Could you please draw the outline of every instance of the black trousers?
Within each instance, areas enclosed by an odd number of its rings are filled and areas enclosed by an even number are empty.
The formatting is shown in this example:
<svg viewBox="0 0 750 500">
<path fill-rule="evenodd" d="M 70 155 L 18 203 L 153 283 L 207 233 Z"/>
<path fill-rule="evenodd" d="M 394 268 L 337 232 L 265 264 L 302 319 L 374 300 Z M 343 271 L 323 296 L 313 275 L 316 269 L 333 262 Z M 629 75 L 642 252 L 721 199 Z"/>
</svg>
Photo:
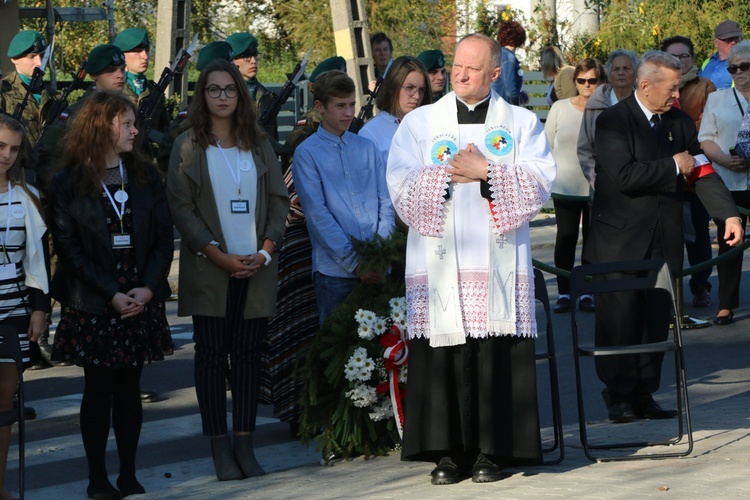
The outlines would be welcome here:
<svg viewBox="0 0 750 500">
<path fill-rule="evenodd" d="M 719 309 L 736 309 L 739 305 L 739 292 L 742 269 L 743 253 L 737 255 L 723 262 L 718 262 L 717 267 L 719 286 Z M 719 247 L 719 255 L 722 255 L 731 249 L 726 243 L 723 238 L 725 227 L 725 221 L 714 220 L 717 226 L 717 236 Z M 750 208 L 750 191 L 731 191 L 732 196 L 736 204 L 741 207 Z M 743 231 L 746 225 L 747 219 L 746 215 L 741 215 Z"/>
<path fill-rule="evenodd" d="M 553 198 L 557 229 L 554 256 L 555 266 L 570 271 L 575 266 L 576 251 L 579 234 L 579 223 L 583 234 L 583 245 L 585 245 L 588 238 L 590 223 L 589 206 L 588 202 L 565 200 Z M 558 294 L 570 294 L 570 282 L 568 278 L 557 276 Z M 582 264 L 589 263 L 582 259 Z"/>
<path fill-rule="evenodd" d="M 664 341 L 668 338 L 671 309 L 669 294 L 663 290 L 643 290 L 611 293 L 601 293 L 596 295 L 595 327 L 595 345 L 600 346 L 633 345 Z M 651 394 L 659 390 L 663 353 L 653 354 L 598 356 L 595 361 L 598 377 L 606 386 L 612 402 L 627 401 L 642 395 Z M 664 258 L 664 251 L 657 227 L 651 246 L 645 258 Z M 625 273 L 610 273 L 602 279 L 617 280 L 628 277 Z"/>
<path fill-rule="evenodd" d="M 227 434 L 226 378 L 228 369 L 232 396 L 233 432 L 254 432 L 257 409 L 262 339 L 267 330 L 268 318 L 243 319 L 243 315 L 248 289 L 248 280 L 229 279 L 226 317 L 193 316 L 195 351 L 194 366 L 196 392 L 202 419 L 202 430 L 204 436 L 216 436 Z"/>
</svg>

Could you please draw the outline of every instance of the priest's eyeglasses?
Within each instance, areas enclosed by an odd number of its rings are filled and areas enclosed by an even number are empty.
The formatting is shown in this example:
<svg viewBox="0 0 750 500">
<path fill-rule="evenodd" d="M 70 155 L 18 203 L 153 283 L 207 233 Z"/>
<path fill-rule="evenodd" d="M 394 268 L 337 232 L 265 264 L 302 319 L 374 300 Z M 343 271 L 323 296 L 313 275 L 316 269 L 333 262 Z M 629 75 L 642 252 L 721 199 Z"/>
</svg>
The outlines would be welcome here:
<svg viewBox="0 0 750 500">
<path fill-rule="evenodd" d="M 224 88 L 216 86 L 208 86 L 205 90 L 209 97 L 215 99 L 220 98 L 222 91 L 228 99 L 236 97 L 238 93 L 238 88 L 234 85 L 230 85 Z"/>
<path fill-rule="evenodd" d="M 406 93 L 409 97 L 413 97 L 415 94 L 419 93 L 419 95 L 424 96 L 426 93 L 426 87 L 419 87 L 412 85 L 408 85 L 400 87 L 406 92 Z"/>
</svg>

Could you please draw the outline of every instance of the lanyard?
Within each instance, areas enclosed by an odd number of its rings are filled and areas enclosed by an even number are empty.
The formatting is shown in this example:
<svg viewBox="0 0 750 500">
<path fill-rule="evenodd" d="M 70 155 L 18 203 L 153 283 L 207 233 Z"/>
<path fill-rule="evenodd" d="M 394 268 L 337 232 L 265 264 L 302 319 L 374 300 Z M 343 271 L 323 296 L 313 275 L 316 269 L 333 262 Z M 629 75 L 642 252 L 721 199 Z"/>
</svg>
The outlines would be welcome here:
<svg viewBox="0 0 750 500">
<path fill-rule="evenodd" d="M 105 192 L 111 203 L 114 210 L 120 221 L 121 233 L 124 233 L 123 220 L 123 216 L 125 209 L 125 202 L 128 200 L 124 188 L 124 175 L 122 162 L 119 158 L 119 167 L 121 179 L 121 189 L 114 195 L 120 199 L 120 209 L 118 210 L 116 202 L 109 191 L 103 180 L 100 181 Z M 124 193 L 121 195 L 118 193 Z"/>
<path fill-rule="evenodd" d="M 10 181 L 8 181 L 8 194 L 7 213 L 6 226 L 4 236 L 2 239 L 2 244 L 3 254 L 7 256 L 6 245 L 9 239 L 10 230 L 11 222 L 12 200 L 12 185 Z"/>
<path fill-rule="evenodd" d="M 743 117 L 744 117 L 745 112 L 743 109 L 737 94 L 736 88 L 733 88 L 733 91 L 735 99 L 738 105 L 740 111 Z"/>
<path fill-rule="evenodd" d="M 216 139 L 216 145 L 225 161 L 234 181 L 237 188 L 238 200 L 242 200 L 241 191 L 241 184 L 239 162 L 239 149 L 238 153 L 237 169 L 236 174 L 232 167 L 223 149 L 220 144 L 220 140 Z"/>
</svg>

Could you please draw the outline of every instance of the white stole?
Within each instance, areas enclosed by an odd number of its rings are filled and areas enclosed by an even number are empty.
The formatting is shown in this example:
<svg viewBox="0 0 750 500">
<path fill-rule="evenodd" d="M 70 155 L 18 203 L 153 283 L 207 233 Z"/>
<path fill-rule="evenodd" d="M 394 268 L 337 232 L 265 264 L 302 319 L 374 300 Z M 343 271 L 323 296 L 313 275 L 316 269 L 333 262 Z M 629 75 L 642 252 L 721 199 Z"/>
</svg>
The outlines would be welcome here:
<svg viewBox="0 0 750 500">
<path fill-rule="evenodd" d="M 430 347 L 438 347 L 465 344 L 466 338 L 461 310 L 458 276 L 458 260 L 455 237 L 453 204 L 451 199 L 445 202 L 443 233 L 440 237 L 428 237 L 426 263 L 428 278 L 430 337 Z M 487 331 L 514 335 L 516 328 L 515 292 L 517 263 L 515 230 L 490 238 L 490 252 L 487 313 L 488 317 Z M 491 164 L 514 164 L 516 150 L 512 107 L 492 91 L 484 129 L 484 142 L 477 145 Z M 451 92 L 431 107 L 429 114 L 429 136 L 422 157 L 431 159 L 432 164 L 445 164 L 459 149 L 459 125 L 457 119 L 456 95 Z M 493 231 L 494 227 L 492 217 L 487 217 L 488 231 Z M 491 186 L 492 169 L 488 167 L 488 180 Z"/>
</svg>

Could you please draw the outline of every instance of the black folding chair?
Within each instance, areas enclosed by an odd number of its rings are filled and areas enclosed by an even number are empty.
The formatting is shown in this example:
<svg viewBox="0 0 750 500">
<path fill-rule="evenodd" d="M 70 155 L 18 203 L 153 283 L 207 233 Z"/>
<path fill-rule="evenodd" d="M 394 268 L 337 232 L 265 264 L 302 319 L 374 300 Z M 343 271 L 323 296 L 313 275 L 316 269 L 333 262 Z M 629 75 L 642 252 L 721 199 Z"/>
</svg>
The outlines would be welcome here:
<svg viewBox="0 0 750 500">
<path fill-rule="evenodd" d="M 544 352 L 536 352 L 536 363 L 547 362 L 550 380 L 550 394 L 553 424 L 553 443 L 548 447 L 542 450 L 544 454 L 552 453 L 559 449 L 558 456 L 554 459 L 544 461 L 546 465 L 559 464 L 564 458 L 563 427 L 562 422 L 557 369 L 550 303 L 545 281 L 542 271 L 534 268 L 535 298 L 542 304 L 545 314 L 546 327 L 545 332 L 546 348 Z"/>
<path fill-rule="evenodd" d="M 575 310 L 572 309 L 571 313 L 580 436 L 584 452 L 589 459 L 597 462 L 623 460 L 682 457 L 691 454 L 693 447 L 693 441 L 681 333 L 679 321 L 673 321 L 670 330 L 670 335 L 666 341 L 635 345 L 626 345 L 603 347 L 593 345 L 581 344 Z M 675 438 L 662 441 L 644 441 L 591 445 L 588 440 L 580 364 L 580 357 L 612 356 L 674 352 L 676 394 L 678 414 L 677 418 L 678 434 Z M 661 289 L 668 293 L 670 297 L 673 317 L 678 317 L 678 309 L 671 274 L 664 260 L 651 260 L 631 261 L 584 265 L 573 268 L 571 275 L 571 302 L 574 303 L 582 295 L 627 291 Z M 589 450 L 604 449 L 609 450 L 629 448 L 645 448 L 655 446 L 673 446 L 681 442 L 687 436 L 687 449 L 682 452 L 669 451 L 664 453 L 653 453 L 622 456 L 594 457 Z M 599 279 L 611 273 L 627 273 L 627 277 L 620 279 Z"/>
<path fill-rule="evenodd" d="M 25 437 L 25 423 L 23 415 L 24 398 L 23 381 L 23 362 L 18 334 L 15 328 L 5 325 L 0 325 L 0 359 L 6 359 L 13 360 L 17 368 L 18 374 L 18 406 L 12 410 L 4 412 L 0 412 L 0 427 L 12 426 L 17 420 L 18 424 L 19 460 L 19 494 L 20 500 L 24 499 Z"/>
</svg>

